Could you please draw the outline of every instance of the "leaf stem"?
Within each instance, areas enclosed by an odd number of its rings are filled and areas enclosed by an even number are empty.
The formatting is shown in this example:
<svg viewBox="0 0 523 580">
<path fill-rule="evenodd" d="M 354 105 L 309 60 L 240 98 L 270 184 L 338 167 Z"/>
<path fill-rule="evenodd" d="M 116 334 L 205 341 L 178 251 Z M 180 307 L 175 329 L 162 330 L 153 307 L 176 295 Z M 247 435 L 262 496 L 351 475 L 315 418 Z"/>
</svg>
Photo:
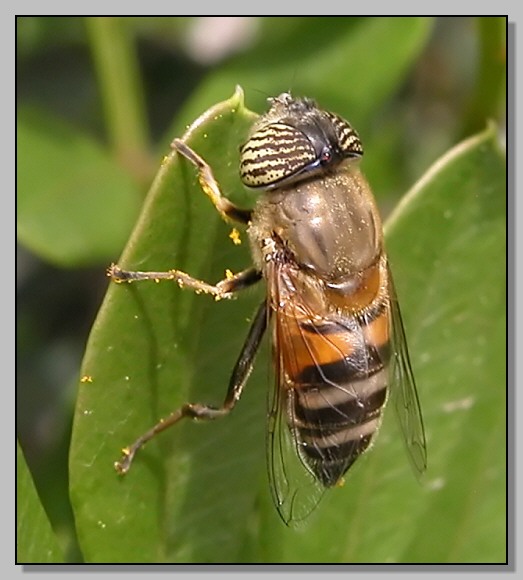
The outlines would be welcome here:
<svg viewBox="0 0 523 580">
<path fill-rule="evenodd" d="M 476 21 L 478 28 L 479 53 L 476 86 L 465 112 L 461 136 L 465 137 L 482 130 L 489 119 L 498 119 L 506 90 L 506 21 L 504 17 L 478 17 Z"/>
<path fill-rule="evenodd" d="M 90 17 L 86 19 L 93 57 L 105 111 L 106 123 L 112 150 L 121 164 L 139 181 L 148 180 L 152 169 L 149 151 L 149 139 L 144 95 L 136 50 L 126 24 L 120 17 Z"/>
</svg>

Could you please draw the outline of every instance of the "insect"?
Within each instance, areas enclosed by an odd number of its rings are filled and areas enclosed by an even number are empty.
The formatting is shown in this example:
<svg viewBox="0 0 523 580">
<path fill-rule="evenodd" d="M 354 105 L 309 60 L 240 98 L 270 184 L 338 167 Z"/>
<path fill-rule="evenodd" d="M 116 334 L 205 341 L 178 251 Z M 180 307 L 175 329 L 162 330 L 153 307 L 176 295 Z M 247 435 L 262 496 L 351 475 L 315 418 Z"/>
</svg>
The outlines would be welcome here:
<svg viewBox="0 0 523 580">
<path fill-rule="evenodd" d="M 233 372 L 223 404 L 219 408 L 197 403 L 184 404 L 123 450 L 123 457 L 114 465 L 121 474 L 127 472 L 138 449 L 158 433 L 186 418 L 210 420 L 228 415 L 238 401 L 254 365 L 255 357 L 265 332 L 270 331 L 273 348 L 274 387 L 269 398 L 267 460 L 272 495 L 280 517 L 288 524 L 304 519 L 316 506 L 327 489 L 339 484 L 348 468 L 368 449 L 377 432 L 389 393 L 394 402 L 410 458 L 415 470 L 421 473 L 426 469 L 426 444 L 420 405 L 411 369 L 400 311 L 384 247 L 381 220 L 370 188 L 357 165 L 363 151 L 359 136 L 346 120 L 317 106 L 314 101 L 284 93 L 270 100 L 270 109 L 255 122 L 240 152 L 240 177 L 244 185 L 261 192 L 254 209 L 241 209 L 223 196 L 210 166 L 182 140 L 173 141 L 174 149 L 197 168 L 200 183 L 221 216 L 247 226 L 254 266 L 212 285 L 177 270 L 166 272 L 131 272 L 112 265 L 108 274 L 117 282 L 168 279 L 193 290 L 225 298 L 264 279 L 267 287 L 266 297 L 256 313 Z"/>
</svg>

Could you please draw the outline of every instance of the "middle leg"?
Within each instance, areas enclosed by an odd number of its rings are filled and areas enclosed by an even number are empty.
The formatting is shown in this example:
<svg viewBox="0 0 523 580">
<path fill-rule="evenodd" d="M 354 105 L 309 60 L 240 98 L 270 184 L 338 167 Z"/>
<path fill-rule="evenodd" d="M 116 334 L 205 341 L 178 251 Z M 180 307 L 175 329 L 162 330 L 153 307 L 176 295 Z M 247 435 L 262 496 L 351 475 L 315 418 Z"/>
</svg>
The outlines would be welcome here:
<svg viewBox="0 0 523 580">
<path fill-rule="evenodd" d="M 181 271 L 175 269 L 163 272 L 149 271 L 132 271 L 122 270 L 119 266 L 112 264 L 107 273 L 115 283 L 129 283 L 137 281 L 150 280 L 158 282 L 162 280 L 170 280 L 174 281 L 182 288 L 186 287 L 191 289 L 198 293 L 204 293 L 213 295 L 217 301 L 218 300 L 231 297 L 236 292 L 252 285 L 259 281 L 262 276 L 261 272 L 254 268 L 249 268 L 235 275 L 231 274 L 224 279 L 213 285 L 195 278 Z"/>
</svg>

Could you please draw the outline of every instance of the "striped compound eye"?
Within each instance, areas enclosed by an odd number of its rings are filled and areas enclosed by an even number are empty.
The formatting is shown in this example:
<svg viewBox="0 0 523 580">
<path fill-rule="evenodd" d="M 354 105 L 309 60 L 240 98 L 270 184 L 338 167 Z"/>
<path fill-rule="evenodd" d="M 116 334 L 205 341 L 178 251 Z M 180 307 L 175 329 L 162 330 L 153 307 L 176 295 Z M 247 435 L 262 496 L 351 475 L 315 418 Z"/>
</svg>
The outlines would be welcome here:
<svg viewBox="0 0 523 580">
<path fill-rule="evenodd" d="M 317 162 L 317 154 L 313 146 L 304 133 L 288 125 L 280 123 L 274 123 L 261 128 L 253 134 L 241 150 L 240 173 L 241 180 L 246 186 L 254 188 L 271 186 L 298 173 L 311 164 Z"/>
<path fill-rule="evenodd" d="M 356 132 L 347 121 L 335 114 L 325 111 L 324 113 L 329 119 L 336 134 L 339 149 L 341 150 L 346 157 L 358 157 L 363 155 L 363 148 L 358 135 Z"/>
</svg>

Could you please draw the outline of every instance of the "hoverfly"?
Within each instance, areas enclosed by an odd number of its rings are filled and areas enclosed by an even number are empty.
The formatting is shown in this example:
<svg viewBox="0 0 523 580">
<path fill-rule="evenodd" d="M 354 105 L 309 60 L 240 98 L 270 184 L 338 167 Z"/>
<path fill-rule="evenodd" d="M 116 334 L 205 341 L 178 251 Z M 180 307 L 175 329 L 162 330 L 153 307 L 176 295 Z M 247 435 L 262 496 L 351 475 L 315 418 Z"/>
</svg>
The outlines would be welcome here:
<svg viewBox="0 0 523 580">
<path fill-rule="evenodd" d="M 123 450 L 123 457 L 114 465 L 121 474 L 127 472 L 137 450 L 152 437 L 184 418 L 213 419 L 227 415 L 235 406 L 253 368 L 255 357 L 265 331 L 270 328 L 273 347 L 274 384 L 268 413 L 267 462 L 272 494 L 278 512 L 286 524 L 304 519 L 316 506 L 326 489 L 335 486 L 360 455 L 369 448 L 377 432 L 390 390 L 413 466 L 420 473 L 426 469 L 426 445 L 420 405 L 409 360 L 400 312 L 384 247 L 381 221 L 370 187 L 357 166 L 363 151 L 359 136 L 346 120 L 317 106 L 314 101 L 284 93 L 270 100 L 270 109 L 255 122 L 240 152 L 240 177 L 244 185 L 261 193 L 253 210 L 239 208 L 223 196 L 210 166 L 184 142 L 176 138 L 171 146 L 197 168 L 200 183 L 221 216 L 247 225 L 254 266 L 212 285 L 177 270 L 166 272 L 130 272 L 113 265 L 108 274 L 117 282 L 168 279 L 193 290 L 225 298 L 264 279 L 267 286 L 266 298 L 257 311 L 231 377 L 227 393 L 221 408 L 187 402 Z"/>
</svg>

